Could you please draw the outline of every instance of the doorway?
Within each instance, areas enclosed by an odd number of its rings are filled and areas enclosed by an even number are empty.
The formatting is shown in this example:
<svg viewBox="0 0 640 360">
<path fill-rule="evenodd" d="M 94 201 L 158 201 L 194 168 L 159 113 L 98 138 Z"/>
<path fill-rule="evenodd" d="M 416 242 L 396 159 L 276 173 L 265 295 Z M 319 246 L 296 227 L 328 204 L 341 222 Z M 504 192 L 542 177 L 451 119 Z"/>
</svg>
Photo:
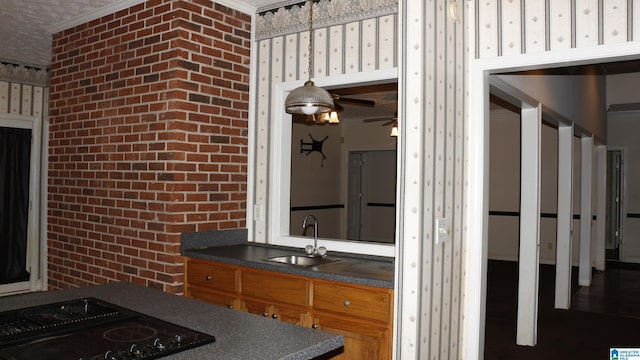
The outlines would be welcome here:
<svg viewBox="0 0 640 360">
<path fill-rule="evenodd" d="M 622 231 L 622 216 L 624 181 L 624 169 L 623 152 L 621 149 L 607 150 L 606 196 L 607 204 L 605 226 L 606 226 L 605 249 L 606 260 L 621 260 Z"/>
<path fill-rule="evenodd" d="M 41 286 L 40 255 L 40 196 L 37 190 L 40 185 L 40 144 L 41 132 L 38 118 L 0 118 L 0 295 L 4 295 L 39 290 Z"/>
<path fill-rule="evenodd" d="M 393 243 L 395 235 L 396 161 L 396 150 L 376 150 L 374 151 L 353 151 L 349 153 L 348 198 L 348 228 L 347 235 L 349 240 L 364 240 L 376 242 Z"/>
</svg>

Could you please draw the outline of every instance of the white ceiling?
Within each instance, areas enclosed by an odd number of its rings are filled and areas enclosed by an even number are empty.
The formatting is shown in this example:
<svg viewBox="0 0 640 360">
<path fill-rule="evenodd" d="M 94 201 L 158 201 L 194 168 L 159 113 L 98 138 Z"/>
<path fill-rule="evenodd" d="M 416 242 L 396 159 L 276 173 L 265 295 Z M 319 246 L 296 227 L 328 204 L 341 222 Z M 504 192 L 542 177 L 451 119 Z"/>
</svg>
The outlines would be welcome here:
<svg viewBox="0 0 640 360">
<path fill-rule="evenodd" d="M 41 68 L 50 66 L 51 42 L 51 29 L 55 29 L 66 23 L 91 13 L 99 13 L 100 9 L 122 6 L 136 2 L 136 0 L 0 0 L 0 61 L 37 67 Z M 216 2 L 229 6 L 236 3 L 242 8 L 247 8 L 257 10 L 274 8 L 301 1 L 265 0 L 221 0 Z"/>
</svg>

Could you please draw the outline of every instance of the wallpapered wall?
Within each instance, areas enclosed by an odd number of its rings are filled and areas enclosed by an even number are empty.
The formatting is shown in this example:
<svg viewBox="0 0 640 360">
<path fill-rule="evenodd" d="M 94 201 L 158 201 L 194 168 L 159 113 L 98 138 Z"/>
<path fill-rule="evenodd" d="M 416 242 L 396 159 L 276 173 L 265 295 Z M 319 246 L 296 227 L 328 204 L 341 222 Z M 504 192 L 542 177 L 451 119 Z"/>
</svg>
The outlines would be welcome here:
<svg viewBox="0 0 640 360">
<path fill-rule="evenodd" d="M 344 13 L 343 16 L 336 16 L 335 21 L 343 20 L 347 22 L 325 27 L 314 26 L 314 39 L 313 78 L 317 79 L 328 75 L 338 75 L 397 67 L 397 40 L 396 35 L 397 15 L 393 13 L 354 21 L 347 21 L 353 14 Z M 275 120 L 271 118 L 271 106 L 274 106 L 272 90 L 275 84 L 307 78 L 308 46 L 309 31 L 302 31 L 263 39 L 258 41 L 256 45 L 257 56 L 256 93 L 257 102 L 255 116 L 256 139 L 254 168 L 255 174 L 255 203 L 267 206 L 269 199 L 269 175 L 270 161 L 269 156 L 270 128 Z M 300 7 L 295 6 L 289 10 L 281 9 L 277 11 L 278 16 L 298 20 L 298 29 L 307 27 L 308 15 L 308 2 Z M 256 242 L 265 242 L 267 234 L 267 220 L 263 221 L 255 221 L 253 237 Z M 328 17 L 327 12 L 321 12 L 322 6 L 328 6 L 326 1 L 315 4 L 314 14 L 319 17 L 318 24 L 323 24 L 322 14 Z M 352 10 L 361 14 L 375 14 L 377 8 L 372 11 Z M 395 1 L 382 1 L 386 10 Z M 285 25 L 290 21 L 279 20 Z M 275 16 L 267 13 L 268 18 Z M 282 13 L 286 11 L 288 15 Z"/>
</svg>

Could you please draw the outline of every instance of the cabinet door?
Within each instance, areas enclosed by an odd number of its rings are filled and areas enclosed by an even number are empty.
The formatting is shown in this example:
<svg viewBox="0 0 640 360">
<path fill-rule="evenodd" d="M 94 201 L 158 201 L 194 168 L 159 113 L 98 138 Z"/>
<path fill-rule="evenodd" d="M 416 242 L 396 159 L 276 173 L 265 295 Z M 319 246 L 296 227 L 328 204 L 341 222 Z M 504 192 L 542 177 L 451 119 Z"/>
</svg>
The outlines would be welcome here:
<svg viewBox="0 0 640 360">
<path fill-rule="evenodd" d="M 383 360 L 390 359 L 390 345 L 388 341 L 389 331 L 386 327 L 381 326 L 374 323 L 361 322 L 357 322 L 320 315 L 314 315 L 313 324 L 313 328 L 337 334 L 343 335 L 344 339 L 344 352 L 331 359 L 350 360 L 373 359 Z"/>
</svg>

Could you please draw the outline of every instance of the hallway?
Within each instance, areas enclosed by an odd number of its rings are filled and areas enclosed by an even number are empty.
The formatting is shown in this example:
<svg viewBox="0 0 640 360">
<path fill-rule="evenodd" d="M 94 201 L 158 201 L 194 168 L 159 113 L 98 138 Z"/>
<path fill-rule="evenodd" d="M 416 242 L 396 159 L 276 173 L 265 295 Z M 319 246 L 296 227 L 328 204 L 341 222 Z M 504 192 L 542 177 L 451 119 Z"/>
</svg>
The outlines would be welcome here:
<svg viewBox="0 0 640 360">
<path fill-rule="evenodd" d="M 608 270 L 604 272 L 593 272 L 592 287 L 577 287 L 577 268 L 573 268 L 572 295 L 572 303 L 571 310 L 554 310 L 554 297 L 555 268 L 551 265 L 540 265 L 539 315 L 538 320 L 538 341 L 535 347 L 515 346 L 516 330 L 517 291 L 518 272 L 517 262 L 489 261 L 488 270 L 486 334 L 485 339 L 485 359 L 607 359 L 610 347 L 629 347 L 640 348 L 640 270 L 628 268 L 614 268 L 608 264 Z"/>
</svg>

